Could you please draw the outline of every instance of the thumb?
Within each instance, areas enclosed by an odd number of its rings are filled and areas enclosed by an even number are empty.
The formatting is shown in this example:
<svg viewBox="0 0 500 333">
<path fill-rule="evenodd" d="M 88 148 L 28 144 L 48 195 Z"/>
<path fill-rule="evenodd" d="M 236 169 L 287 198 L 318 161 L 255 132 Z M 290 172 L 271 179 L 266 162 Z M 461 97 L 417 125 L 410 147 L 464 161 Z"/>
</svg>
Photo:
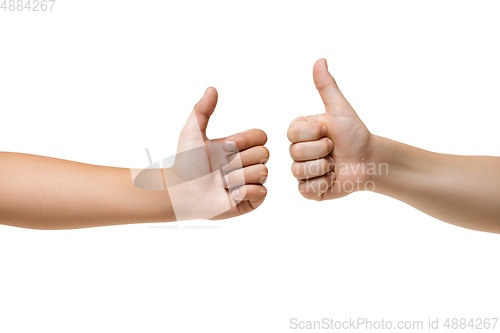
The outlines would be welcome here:
<svg viewBox="0 0 500 333">
<path fill-rule="evenodd" d="M 206 89 L 203 97 L 200 100 L 194 107 L 194 112 L 196 116 L 198 122 L 199 128 L 203 133 L 206 130 L 210 117 L 213 113 L 217 104 L 218 96 L 217 89 L 210 87 Z"/>
<path fill-rule="evenodd" d="M 208 123 L 210 117 L 214 111 L 217 103 L 217 92 L 215 88 L 209 87 L 205 92 L 204 96 L 198 102 L 189 116 L 180 134 L 178 147 L 178 151 L 183 151 L 194 148 L 194 147 L 203 146 L 206 138 L 205 130 L 206 130 Z"/>
<path fill-rule="evenodd" d="M 348 116 L 351 112 L 355 114 L 355 112 L 349 104 L 338 87 L 336 82 L 328 70 L 327 61 L 324 59 L 319 59 L 315 64 L 313 68 L 313 77 L 315 85 L 322 99 L 326 109 L 326 113 L 330 115 L 341 115 Z"/>
<path fill-rule="evenodd" d="M 183 132 L 189 135 L 190 134 L 200 133 L 205 134 L 208 123 L 210 117 L 213 113 L 215 109 L 217 102 L 218 97 L 217 90 L 212 87 L 208 87 L 203 96 L 194 107 L 184 127 L 182 132 Z"/>
</svg>

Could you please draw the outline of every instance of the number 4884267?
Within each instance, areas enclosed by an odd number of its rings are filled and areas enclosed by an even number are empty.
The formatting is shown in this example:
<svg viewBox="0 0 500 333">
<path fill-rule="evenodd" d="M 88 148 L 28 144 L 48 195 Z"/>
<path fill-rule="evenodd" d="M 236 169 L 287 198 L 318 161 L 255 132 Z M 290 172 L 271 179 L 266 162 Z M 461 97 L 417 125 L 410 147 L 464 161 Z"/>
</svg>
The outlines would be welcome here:
<svg viewBox="0 0 500 333">
<path fill-rule="evenodd" d="M 0 6 L 0 10 L 7 11 L 51 11 L 55 3 L 55 0 L 4 0 Z"/>
</svg>

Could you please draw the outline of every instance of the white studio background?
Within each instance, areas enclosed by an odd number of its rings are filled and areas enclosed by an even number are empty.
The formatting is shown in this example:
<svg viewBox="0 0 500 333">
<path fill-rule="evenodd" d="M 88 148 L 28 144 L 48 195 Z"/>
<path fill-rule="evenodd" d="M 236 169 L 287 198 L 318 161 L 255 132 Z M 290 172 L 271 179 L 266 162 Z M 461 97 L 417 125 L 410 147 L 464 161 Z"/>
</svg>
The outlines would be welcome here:
<svg viewBox="0 0 500 333">
<path fill-rule="evenodd" d="M 209 137 L 224 136 L 251 128 L 266 130 L 270 152 L 267 201 L 256 211 L 243 217 L 218 222 L 204 221 L 123 226 L 63 231 L 39 231 L 0 226 L 0 332 L 289 332 L 290 318 L 304 320 L 364 318 L 375 320 L 414 320 L 499 317 L 500 236 L 471 231 L 440 222 L 400 202 L 370 193 L 357 193 L 337 201 L 317 203 L 302 199 L 291 174 L 286 129 L 295 116 L 325 112 L 312 82 L 312 66 L 318 58 L 325 57 L 341 89 L 372 132 L 432 151 L 476 155 L 500 155 L 498 124 L 500 119 L 499 4 L 494 1 L 275 1 L 179 1 L 57 0 L 52 12 L 0 12 L 0 150 L 38 154 L 94 164 L 127 167 L 147 166 L 146 146 L 155 160 L 174 154 L 178 134 L 192 108 L 209 85 L 219 89 L 219 104 L 209 124 Z"/>
</svg>

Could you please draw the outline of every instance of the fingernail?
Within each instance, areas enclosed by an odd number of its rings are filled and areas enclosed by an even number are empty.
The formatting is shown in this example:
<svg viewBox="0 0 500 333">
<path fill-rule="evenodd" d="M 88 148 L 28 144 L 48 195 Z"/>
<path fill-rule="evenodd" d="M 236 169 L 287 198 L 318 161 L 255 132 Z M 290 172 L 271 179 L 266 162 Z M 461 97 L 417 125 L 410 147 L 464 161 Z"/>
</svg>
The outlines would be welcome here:
<svg viewBox="0 0 500 333">
<path fill-rule="evenodd" d="M 329 157 L 329 161 L 328 161 L 329 163 L 329 167 L 331 171 L 333 169 L 335 165 L 334 160 L 332 157 Z"/>
<path fill-rule="evenodd" d="M 223 181 L 224 185 L 228 186 L 228 177 L 226 174 L 223 178 Z"/>
<path fill-rule="evenodd" d="M 329 138 L 328 141 L 329 149 L 332 150 L 333 148 L 333 143 Z"/>
<path fill-rule="evenodd" d="M 232 195 L 234 199 L 238 200 L 239 194 L 240 193 L 239 189 L 236 189 L 232 191 Z"/>
<path fill-rule="evenodd" d="M 325 126 L 322 126 L 321 128 L 321 132 L 322 136 L 325 136 L 326 134 L 326 130 Z"/>
<path fill-rule="evenodd" d="M 226 150 L 231 151 L 237 151 L 237 149 L 235 141 L 229 141 L 225 143 L 225 146 Z"/>
</svg>

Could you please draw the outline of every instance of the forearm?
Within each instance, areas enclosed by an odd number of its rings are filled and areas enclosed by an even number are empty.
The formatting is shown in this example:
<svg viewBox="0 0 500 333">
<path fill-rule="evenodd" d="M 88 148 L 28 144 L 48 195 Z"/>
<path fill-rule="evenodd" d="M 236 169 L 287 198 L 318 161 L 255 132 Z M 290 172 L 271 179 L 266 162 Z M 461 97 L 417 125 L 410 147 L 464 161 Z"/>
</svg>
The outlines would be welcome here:
<svg viewBox="0 0 500 333">
<path fill-rule="evenodd" d="M 388 172 L 380 172 L 370 178 L 375 184 L 375 191 L 402 201 L 440 220 L 467 228 L 484 231 L 500 233 L 500 158 L 484 156 L 461 156 L 433 153 L 381 137 L 374 137 L 376 143 L 370 161 L 380 166 L 383 162 L 388 164 Z M 377 169 L 386 171 L 384 167 Z"/>
<path fill-rule="evenodd" d="M 145 222 L 174 221 L 175 217 L 167 191 L 148 191 L 135 187 L 132 180 L 130 169 L 99 166 L 33 155 L 1 152 L 0 157 L 0 224 L 39 229 L 66 229 Z"/>
</svg>

